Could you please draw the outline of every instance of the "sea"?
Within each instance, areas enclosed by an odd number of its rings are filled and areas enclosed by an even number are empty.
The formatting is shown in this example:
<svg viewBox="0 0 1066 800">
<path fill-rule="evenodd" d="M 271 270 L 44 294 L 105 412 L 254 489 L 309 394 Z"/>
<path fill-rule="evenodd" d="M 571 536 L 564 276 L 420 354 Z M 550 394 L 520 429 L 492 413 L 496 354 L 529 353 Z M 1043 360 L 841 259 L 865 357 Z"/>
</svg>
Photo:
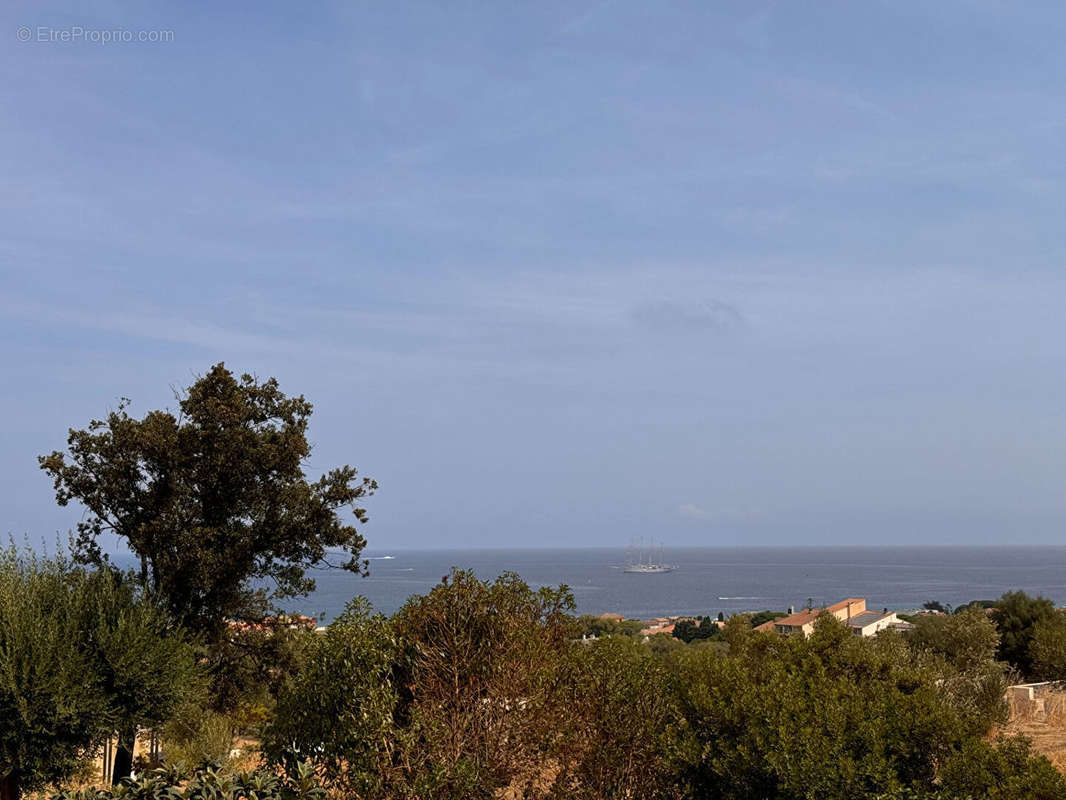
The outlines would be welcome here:
<svg viewBox="0 0 1066 800">
<path fill-rule="evenodd" d="M 1016 589 L 1050 598 L 1058 605 L 1066 605 L 1066 547 L 857 547 L 826 547 L 675 548 L 666 550 L 665 561 L 677 567 L 664 575 L 624 573 L 625 551 L 621 548 L 525 549 L 368 550 L 369 576 L 361 577 L 341 571 L 315 572 L 317 587 L 311 595 L 284 603 L 287 610 L 304 613 L 326 623 L 340 613 L 354 596 L 364 596 L 376 611 L 391 616 L 413 595 L 428 593 L 454 567 L 472 570 L 479 578 L 489 580 L 505 572 L 515 572 L 532 587 L 566 585 L 573 594 L 578 614 L 620 613 L 628 618 L 645 619 L 673 615 L 709 615 L 826 605 L 847 597 L 864 597 L 870 609 L 912 610 L 933 599 L 954 606 L 975 600 L 992 599 Z"/>
</svg>

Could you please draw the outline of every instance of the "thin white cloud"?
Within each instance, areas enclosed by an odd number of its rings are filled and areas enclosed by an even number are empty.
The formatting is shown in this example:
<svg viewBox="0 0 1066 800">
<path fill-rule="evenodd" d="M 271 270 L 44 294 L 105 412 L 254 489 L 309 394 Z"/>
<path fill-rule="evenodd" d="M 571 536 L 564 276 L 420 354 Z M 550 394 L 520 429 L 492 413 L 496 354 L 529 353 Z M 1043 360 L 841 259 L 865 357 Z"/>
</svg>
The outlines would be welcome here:
<svg viewBox="0 0 1066 800">
<path fill-rule="evenodd" d="M 681 516 L 692 519 L 707 521 L 713 519 L 713 515 L 708 511 L 694 504 L 688 503 L 680 506 L 678 510 Z"/>
<path fill-rule="evenodd" d="M 678 507 L 678 514 L 687 519 L 705 523 L 718 524 L 737 524 L 754 521 L 765 516 L 760 510 L 752 508 L 728 507 L 716 507 L 712 509 L 708 509 L 693 503 L 685 503 Z"/>
</svg>

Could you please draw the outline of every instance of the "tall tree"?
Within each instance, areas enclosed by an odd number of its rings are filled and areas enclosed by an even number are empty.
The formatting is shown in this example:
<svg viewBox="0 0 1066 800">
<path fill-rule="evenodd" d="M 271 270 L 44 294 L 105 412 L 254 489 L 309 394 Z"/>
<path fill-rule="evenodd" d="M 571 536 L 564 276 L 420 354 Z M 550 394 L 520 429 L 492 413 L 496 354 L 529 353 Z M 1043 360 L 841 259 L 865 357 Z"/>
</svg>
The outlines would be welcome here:
<svg viewBox="0 0 1066 800">
<path fill-rule="evenodd" d="M 178 411 L 156 410 L 138 419 L 127 414 L 128 399 L 102 420 L 92 420 L 86 429 L 70 429 L 66 450 L 40 457 L 40 466 L 53 478 L 58 504 L 82 503 L 90 514 L 77 526 L 76 555 L 93 564 L 105 560 L 98 541 L 105 532 L 120 536 L 140 559 L 140 581 L 165 600 L 172 614 L 189 628 L 217 638 L 227 619 L 261 616 L 267 597 L 255 584 L 272 583 L 274 598 L 297 596 L 313 590 L 315 582 L 306 576 L 307 567 L 326 564 L 330 548 L 346 552 L 345 569 L 363 572 L 367 564 L 359 558 L 366 542 L 353 525 L 344 523 L 337 512 L 349 506 L 357 522 L 366 522 L 366 511 L 356 504 L 378 487 L 371 478 L 359 478 L 353 466 L 341 466 L 310 482 L 304 471 L 311 449 L 306 433 L 313 406 L 302 396 L 286 397 L 274 379 L 262 381 L 248 374 L 237 377 L 220 362 L 178 396 Z"/>
</svg>

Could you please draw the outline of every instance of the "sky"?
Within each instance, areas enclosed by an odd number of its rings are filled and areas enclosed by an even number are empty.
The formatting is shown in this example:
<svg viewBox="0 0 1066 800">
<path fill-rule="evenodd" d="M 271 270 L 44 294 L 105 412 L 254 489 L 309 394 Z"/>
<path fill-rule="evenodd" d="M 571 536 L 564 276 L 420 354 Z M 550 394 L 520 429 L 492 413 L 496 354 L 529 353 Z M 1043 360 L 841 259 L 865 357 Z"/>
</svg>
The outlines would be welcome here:
<svg viewBox="0 0 1066 800">
<path fill-rule="evenodd" d="M 53 543 L 81 518 L 78 508 L 59 508 L 35 457 L 63 445 L 66 433 L 131 397 L 134 415 L 173 404 L 173 391 L 217 363 L 267 378 L 313 401 L 311 476 L 346 462 L 380 482 L 364 532 L 373 548 L 623 546 L 638 535 L 675 545 L 882 544 L 1066 544 L 1066 102 L 1066 9 L 1060 3 L 910 2 L 479 2 L 42 3 L 16 1 L 0 8 L 0 394 L 0 534 Z"/>
</svg>

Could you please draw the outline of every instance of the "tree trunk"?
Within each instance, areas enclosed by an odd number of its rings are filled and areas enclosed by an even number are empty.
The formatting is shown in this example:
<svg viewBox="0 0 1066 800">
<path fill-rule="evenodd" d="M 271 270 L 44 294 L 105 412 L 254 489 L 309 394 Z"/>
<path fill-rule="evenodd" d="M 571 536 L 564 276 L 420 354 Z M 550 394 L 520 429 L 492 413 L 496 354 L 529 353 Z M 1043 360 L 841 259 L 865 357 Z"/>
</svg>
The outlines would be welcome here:
<svg viewBox="0 0 1066 800">
<path fill-rule="evenodd" d="M 20 789 L 18 776 L 13 772 L 0 778 L 0 800 L 19 800 L 20 794 Z"/>
<path fill-rule="evenodd" d="M 120 732 L 117 738 L 112 774 L 112 785 L 116 785 L 123 779 L 131 776 L 133 763 L 133 753 L 136 737 L 136 729 L 130 729 Z"/>
</svg>

